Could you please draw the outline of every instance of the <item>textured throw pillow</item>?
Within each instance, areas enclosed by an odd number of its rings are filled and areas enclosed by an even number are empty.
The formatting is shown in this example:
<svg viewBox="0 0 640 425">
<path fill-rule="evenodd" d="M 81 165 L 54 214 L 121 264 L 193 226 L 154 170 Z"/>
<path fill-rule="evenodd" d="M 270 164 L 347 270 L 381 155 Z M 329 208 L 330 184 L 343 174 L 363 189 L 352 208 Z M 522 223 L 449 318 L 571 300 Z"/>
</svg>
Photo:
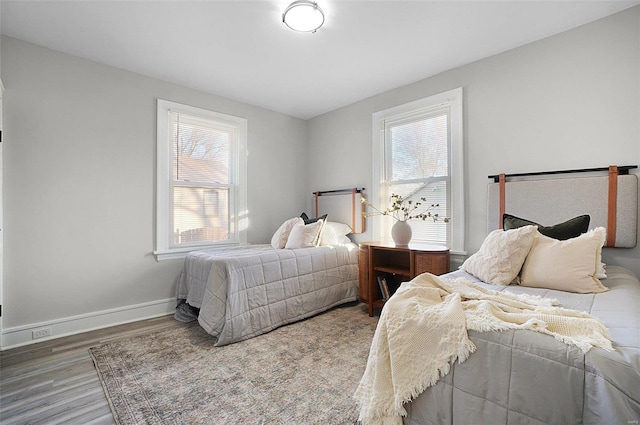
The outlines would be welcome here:
<svg viewBox="0 0 640 425">
<path fill-rule="evenodd" d="M 351 242 L 347 235 L 353 231 L 348 225 L 342 223 L 326 221 L 320 235 L 320 246 L 342 244 Z"/>
<path fill-rule="evenodd" d="M 606 229 L 601 226 L 578 237 L 569 240 L 561 241 L 539 234 L 535 238 L 530 252 L 523 266 L 520 281 L 521 286 L 546 288 L 579 293 L 594 293 L 603 292 L 608 290 L 596 276 L 601 270 L 601 251 L 606 239 Z"/>
<path fill-rule="evenodd" d="M 498 285 L 509 285 L 519 273 L 532 244 L 537 231 L 535 226 L 526 226 L 515 229 L 509 230 L 494 230 L 486 237 L 478 252 L 464 261 L 460 268 L 487 283 Z"/>
<path fill-rule="evenodd" d="M 537 226 L 540 233 L 546 236 L 561 240 L 565 240 L 580 236 L 580 235 L 588 231 L 590 220 L 590 215 L 582 215 L 552 226 L 543 226 L 535 222 L 508 214 L 503 214 L 503 229 L 508 230 L 530 225 Z"/>
<path fill-rule="evenodd" d="M 291 231 L 294 226 L 298 224 L 303 225 L 304 223 L 303 219 L 299 217 L 294 217 L 284 222 L 277 230 L 272 237 L 271 241 L 271 245 L 273 248 L 280 249 L 284 248 L 289 237 Z"/>
<path fill-rule="evenodd" d="M 292 229 L 285 246 L 286 249 L 291 249 L 313 247 L 317 245 L 317 241 L 323 224 L 323 220 L 319 220 L 307 225 L 301 224 L 296 224 Z"/>
</svg>

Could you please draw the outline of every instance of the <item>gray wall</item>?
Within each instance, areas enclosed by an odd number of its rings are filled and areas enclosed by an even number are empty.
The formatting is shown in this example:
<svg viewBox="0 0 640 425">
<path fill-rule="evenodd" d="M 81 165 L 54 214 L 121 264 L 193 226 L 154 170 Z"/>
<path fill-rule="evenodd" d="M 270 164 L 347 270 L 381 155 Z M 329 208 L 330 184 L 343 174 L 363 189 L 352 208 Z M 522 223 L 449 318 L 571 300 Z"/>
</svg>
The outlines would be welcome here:
<svg viewBox="0 0 640 425">
<path fill-rule="evenodd" d="M 479 248 L 486 234 L 486 188 L 489 174 L 519 172 L 640 164 L 640 5 L 623 12 L 569 31 L 435 76 L 398 89 L 386 92 L 309 120 L 309 136 L 310 188 L 321 186 L 332 188 L 355 185 L 372 186 L 372 149 L 371 114 L 377 111 L 459 87 L 464 89 L 467 252 L 472 253 Z M 605 261 L 626 266 L 640 275 L 640 246 L 633 249 L 605 249 Z M 359 241 L 371 238 L 368 232 L 357 237 Z"/>
<path fill-rule="evenodd" d="M 249 242 L 267 242 L 284 219 L 299 214 L 306 201 L 306 180 L 297 177 L 306 175 L 306 132 L 306 121 L 60 53 L 8 37 L 2 37 L 2 80 L 6 88 L 4 99 L 4 228 L 5 256 L 3 327 L 8 328 L 175 297 L 175 281 L 183 261 L 174 260 L 157 263 L 151 253 L 154 249 L 156 99 L 160 98 L 248 118 L 248 206 L 250 214 Z"/>
<path fill-rule="evenodd" d="M 311 191 L 357 186 L 371 187 L 371 113 L 461 86 L 465 93 L 465 116 L 467 251 L 475 252 L 486 234 L 486 187 L 488 174 L 640 163 L 640 6 L 585 26 L 382 94 L 306 121 L 70 56 L 6 37 L 1 38 L 1 77 L 6 89 L 4 97 L 4 289 L 3 328 L 18 328 L 53 320 L 173 298 L 180 260 L 157 263 L 151 254 L 154 248 L 155 172 L 155 98 L 163 98 L 249 119 L 249 242 L 266 242 L 283 219 L 299 214 L 301 204 L 311 208 Z M 627 266 L 640 275 L 640 248 L 604 252 L 606 261 Z M 369 239 L 368 232 L 355 239 Z"/>
</svg>

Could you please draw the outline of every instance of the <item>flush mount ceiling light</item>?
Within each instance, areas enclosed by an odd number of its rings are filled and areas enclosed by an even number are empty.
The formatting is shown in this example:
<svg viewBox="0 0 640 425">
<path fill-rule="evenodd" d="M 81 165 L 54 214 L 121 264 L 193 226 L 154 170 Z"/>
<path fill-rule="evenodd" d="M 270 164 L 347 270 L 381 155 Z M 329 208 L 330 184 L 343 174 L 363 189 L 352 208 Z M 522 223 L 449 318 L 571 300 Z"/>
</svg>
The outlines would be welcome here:
<svg viewBox="0 0 640 425">
<path fill-rule="evenodd" d="M 307 32 L 311 32 L 315 33 L 324 23 L 324 14 L 322 10 L 315 2 L 308 0 L 299 0 L 292 3 L 287 7 L 282 16 L 283 22 L 290 28 L 296 31 Z"/>
</svg>

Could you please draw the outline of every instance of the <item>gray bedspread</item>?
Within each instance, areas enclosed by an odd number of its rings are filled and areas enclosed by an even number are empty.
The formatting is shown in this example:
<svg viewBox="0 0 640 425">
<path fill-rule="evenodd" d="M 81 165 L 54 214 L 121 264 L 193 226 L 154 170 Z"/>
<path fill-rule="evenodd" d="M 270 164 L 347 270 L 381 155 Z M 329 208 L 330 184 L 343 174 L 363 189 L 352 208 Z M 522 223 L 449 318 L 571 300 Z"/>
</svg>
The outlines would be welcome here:
<svg viewBox="0 0 640 425">
<path fill-rule="evenodd" d="M 219 346 L 243 340 L 267 332 L 285 324 L 300 320 L 344 303 L 358 300 L 358 247 L 354 243 L 301 249 L 275 249 L 268 245 L 253 245 L 193 252 L 187 256 L 178 282 L 176 319 L 187 320 L 192 311 L 202 327 L 215 338 L 215 345 Z"/>
<path fill-rule="evenodd" d="M 598 294 L 579 294 L 517 286 L 502 287 L 484 284 L 491 289 L 539 295 L 558 299 L 563 307 L 584 311 L 600 318 L 609 329 L 615 351 L 609 352 L 595 347 L 585 354 L 576 347 L 564 344 L 547 335 L 527 330 L 482 333 L 469 330 L 469 336 L 478 349 L 463 363 L 453 365 L 450 373 L 407 405 L 408 416 L 403 420 L 406 425 L 526 424 L 549 425 L 591 424 L 595 425 L 638 424 L 640 420 L 640 282 L 632 273 L 621 267 L 609 266 L 607 270 L 608 278 L 602 281 L 611 291 Z M 448 274 L 455 277 L 463 276 L 472 281 L 480 281 L 461 270 Z"/>
</svg>

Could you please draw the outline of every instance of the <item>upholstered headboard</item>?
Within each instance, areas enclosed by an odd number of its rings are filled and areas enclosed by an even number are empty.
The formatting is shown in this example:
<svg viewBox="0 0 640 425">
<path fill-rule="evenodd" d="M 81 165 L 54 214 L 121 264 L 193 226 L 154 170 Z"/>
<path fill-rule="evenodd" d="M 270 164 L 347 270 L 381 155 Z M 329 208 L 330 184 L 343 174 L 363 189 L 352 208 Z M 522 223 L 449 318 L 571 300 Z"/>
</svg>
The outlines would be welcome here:
<svg viewBox="0 0 640 425">
<path fill-rule="evenodd" d="M 316 218 L 324 214 L 328 214 L 328 220 L 346 224 L 350 226 L 353 234 L 364 232 L 365 222 L 363 214 L 364 210 L 364 206 L 361 200 L 364 187 L 356 187 L 352 188 L 313 192 Z"/>
<path fill-rule="evenodd" d="M 583 214 L 588 214 L 591 218 L 589 228 L 604 227 L 608 229 L 615 228 L 615 235 L 608 235 L 607 246 L 629 248 L 637 245 L 638 210 L 638 177 L 627 171 L 638 166 L 614 167 L 623 172 L 612 174 L 612 168 L 551 172 L 551 174 L 570 173 L 582 171 L 589 172 L 585 177 L 556 178 L 537 173 L 488 176 L 495 181 L 488 185 L 487 208 L 488 215 L 487 226 L 488 232 L 500 228 L 502 212 L 530 220 L 546 226 L 553 225 Z M 502 203 L 504 210 L 501 212 L 501 190 L 504 194 Z M 500 179 L 504 181 L 502 191 Z M 610 170 L 603 175 L 602 170 Z"/>
</svg>

